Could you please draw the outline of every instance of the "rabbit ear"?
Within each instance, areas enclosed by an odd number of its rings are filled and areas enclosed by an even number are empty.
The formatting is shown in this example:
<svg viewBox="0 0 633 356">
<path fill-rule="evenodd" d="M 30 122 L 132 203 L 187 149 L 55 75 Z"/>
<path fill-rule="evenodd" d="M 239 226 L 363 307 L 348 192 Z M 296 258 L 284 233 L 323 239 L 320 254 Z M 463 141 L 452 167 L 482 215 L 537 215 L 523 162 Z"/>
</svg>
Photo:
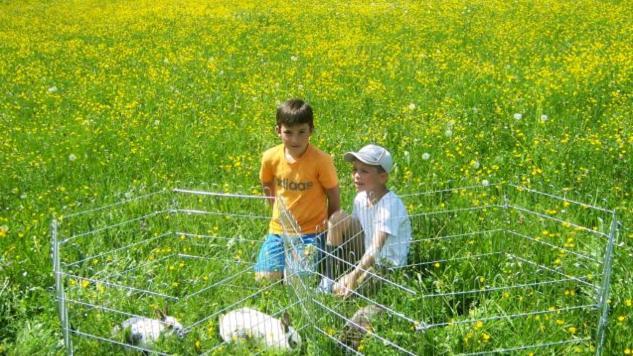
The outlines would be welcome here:
<svg viewBox="0 0 633 356">
<path fill-rule="evenodd" d="M 156 313 L 160 319 L 160 320 L 164 320 L 165 319 L 167 314 L 162 309 L 158 309 L 157 308 Z"/>
<path fill-rule="evenodd" d="M 287 311 L 282 315 L 281 322 L 281 324 L 285 333 L 287 333 L 289 331 L 289 327 L 291 324 L 290 317 Z"/>
</svg>

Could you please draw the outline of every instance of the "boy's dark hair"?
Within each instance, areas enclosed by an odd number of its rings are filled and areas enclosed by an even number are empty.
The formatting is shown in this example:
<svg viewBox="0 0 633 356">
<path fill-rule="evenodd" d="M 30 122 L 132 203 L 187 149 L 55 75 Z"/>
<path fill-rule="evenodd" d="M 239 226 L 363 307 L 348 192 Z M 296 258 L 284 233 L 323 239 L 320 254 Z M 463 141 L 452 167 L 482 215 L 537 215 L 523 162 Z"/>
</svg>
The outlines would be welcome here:
<svg viewBox="0 0 633 356">
<path fill-rule="evenodd" d="M 276 123 L 278 127 L 283 125 L 290 126 L 307 123 L 312 130 L 314 128 L 313 119 L 313 111 L 309 104 L 300 99 L 289 99 L 279 106 L 276 113 Z"/>
</svg>

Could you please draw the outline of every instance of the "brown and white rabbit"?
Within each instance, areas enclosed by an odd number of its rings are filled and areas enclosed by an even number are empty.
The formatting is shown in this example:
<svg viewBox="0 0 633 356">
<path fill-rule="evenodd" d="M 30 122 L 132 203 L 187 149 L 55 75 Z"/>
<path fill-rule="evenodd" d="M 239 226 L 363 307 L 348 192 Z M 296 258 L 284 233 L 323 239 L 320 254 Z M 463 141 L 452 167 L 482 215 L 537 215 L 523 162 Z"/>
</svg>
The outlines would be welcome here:
<svg viewBox="0 0 633 356">
<path fill-rule="evenodd" d="M 349 321 L 345 324 L 339 337 L 338 336 L 339 341 L 354 350 L 358 350 L 361 341 L 367 332 L 371 330 L 372 326 L 371 325 L 372 320 L 378 315 L 384 311 L 384 308 L 377 305 L 372 304 L 361 308 L 356 311 Z"/>
</svg>

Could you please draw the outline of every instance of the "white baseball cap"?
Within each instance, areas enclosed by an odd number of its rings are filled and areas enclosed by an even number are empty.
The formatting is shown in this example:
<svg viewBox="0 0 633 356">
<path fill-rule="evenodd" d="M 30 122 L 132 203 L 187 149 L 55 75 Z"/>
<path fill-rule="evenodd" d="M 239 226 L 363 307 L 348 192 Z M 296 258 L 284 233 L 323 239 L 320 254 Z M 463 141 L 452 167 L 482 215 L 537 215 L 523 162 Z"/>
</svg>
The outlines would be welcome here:
<svg viewBox="0 0 633 356">
<path fill-rule="evenodd" d="M 391 171 L 393 164 L 392 158 L 390 153 L 384 148 L 380 146 L 372 144 L 370 144 L 363 147 L 357 152 L 348 152 L 344 154 L 344 159 L 349 162 L 353 162 L 354 160 L 358 160 L 366 164 L 371 165 L 380 166 L 388 173 Z"/>
</svg>

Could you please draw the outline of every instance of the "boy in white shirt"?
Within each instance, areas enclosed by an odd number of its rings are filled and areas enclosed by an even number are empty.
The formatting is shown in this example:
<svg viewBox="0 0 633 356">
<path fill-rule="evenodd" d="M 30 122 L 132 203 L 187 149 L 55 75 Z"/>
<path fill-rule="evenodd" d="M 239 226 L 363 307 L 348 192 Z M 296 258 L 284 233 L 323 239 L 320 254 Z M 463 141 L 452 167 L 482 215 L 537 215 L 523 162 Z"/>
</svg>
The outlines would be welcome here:
<svg viewBox="0 0 633 356">
<path fill-rule="evenodd" d="M 330 217 L 326 248 L 325 277 L 320 281 L 319 290 L 327 292 L 331 290 L 335 295 L 347 297 L 357 288 L 371 268 L 375 266 L 384 267 L 405 266 L 411 238 L 411 225 L 407 211 L 401 199 L 387 188 L 386 184 L 393 165 L 390 153 L 382 147 L 372 144 L 362 147 L 358 152 L 349 152 L 344 155 L 345 160 L 353 164 L 352 176 L 354 184 L 358 193 L 355 198 L 351 217 L 340 211 Z M 344 259 L 355 266 L 335 282 L 336 277 L 334 269 L 335 259 Z M 363 244 L 360 249 L 356 246 L 362 237 Z"/>
</svg>

